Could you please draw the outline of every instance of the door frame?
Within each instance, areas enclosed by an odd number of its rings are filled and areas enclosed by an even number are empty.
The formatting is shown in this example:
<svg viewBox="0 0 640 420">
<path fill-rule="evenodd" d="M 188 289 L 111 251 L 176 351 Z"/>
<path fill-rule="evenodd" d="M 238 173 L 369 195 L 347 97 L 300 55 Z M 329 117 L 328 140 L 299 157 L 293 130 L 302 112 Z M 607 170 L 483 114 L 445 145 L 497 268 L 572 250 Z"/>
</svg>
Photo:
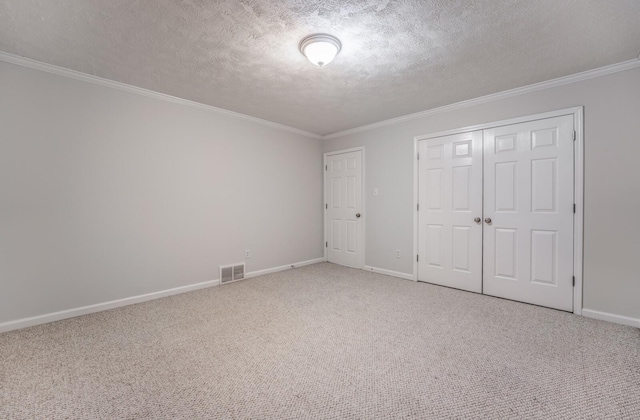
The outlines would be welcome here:
<svg viewBox="0 0 640 420">
<path fill-rule="evenodd" d="M 573 314 L 582 315 L 583 303 L 583 246 L 584 224 L 584 128 L 583 123 L 584 106 L 578 106 L 565 109 L 530 115 L 438 132 L 414 137 L 414 225 L 413 229 L 414 239 L 414 255 L 418 256 L 418 224 L 419 212 L 418 208 L 419 196 L 418 174 L 419 162 L 419 142 L 424 140 L 473 131 L 493 128 L 549 118 L 572 115 L 574 119 L 574 129 L 576 133 L 574 144 L 574 202 L 576 206 L 574 217 L 574 231 L 573 252 L 574 256 L 573 269 L 575 280 L 573 299 Z M 418 281 L 418 263 L 417 256 L 414 260 L 413 279 Z"/>
<path fill-rule="evenodd" d="M 327 199 L 327 186 L 326 182 L 327 170 L 327 158 L 330 156 L 360 151 L 362 155 L 361 164 L 361 204 L 362 208 L 360 211 L 362 215 L 360 219 L 362 223 L 358 239 L 361 244 L 360 252 L 358 254 L 358 268 L 363 269 L 365 265 L 366 233 L 366 222 L 367 218 L 366 205 L 366 193 L 365 146 L 344 149 L 323 153 L 323 165 L 322 169 L 323 175 L 323 238 L 325 243 L 324 252 L 324 261 L 328 263 L 328 234 L 327 230 L 329 225 L 327 218 L 328 212 L 326 207 L 328 202 Z"/>
</svg>

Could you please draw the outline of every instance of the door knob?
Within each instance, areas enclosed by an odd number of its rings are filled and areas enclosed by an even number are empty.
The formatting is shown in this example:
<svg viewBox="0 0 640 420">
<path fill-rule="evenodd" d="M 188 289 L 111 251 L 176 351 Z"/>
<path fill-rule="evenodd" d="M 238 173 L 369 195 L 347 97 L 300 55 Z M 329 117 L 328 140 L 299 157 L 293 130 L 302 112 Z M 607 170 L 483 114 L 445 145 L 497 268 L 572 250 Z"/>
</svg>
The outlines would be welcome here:
<svg viewBox="0 0 640 420">
<path fill-rule="evenodd" d="M 484 219 L 485 223 L 486 223 L 490 225 L 492 224 L 492 219 L 490 218 L 486 218 Z"/>
<path fill-rule="evenodd" d="M 475 217 L 474 220 L 475 223 L 480 224 L 481 222 L 481 218 L 479 217 Z"/>
<path fill-rule="evenodd" d="M 356 218 L 360 218 L 361 216 L 361 214 L 360 213 L 356 213 L 355 217 L 356 215 Z"/>
</svg>

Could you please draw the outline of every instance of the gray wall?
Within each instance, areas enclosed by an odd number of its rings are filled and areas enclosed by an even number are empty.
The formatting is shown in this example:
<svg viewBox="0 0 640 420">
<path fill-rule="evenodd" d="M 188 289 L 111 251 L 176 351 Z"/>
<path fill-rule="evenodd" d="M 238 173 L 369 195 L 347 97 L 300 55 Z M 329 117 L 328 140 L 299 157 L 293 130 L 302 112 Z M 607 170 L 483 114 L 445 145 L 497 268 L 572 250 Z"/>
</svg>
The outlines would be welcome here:
<svg viewBox="0 0 640 420">
<path fill-rule="evenodd" d="M 244 261 L 244 249 L 250 248 L 253 257 L 246 261 L 249 272 L 322 257 L 322 146 L 320 141 L 179 104 L 175 104 L 0 62 L 0 323 L 216 279 L 219 265 Z"/>
<path fill-rule="evenodd" d="M 324 152 L 359 146 L 366 146 L 366 265 L 406 273 L 413 272 L 413 140 L 415 136 L 582 105 L 585 107 L 585 205 L 583 306 L 589 309 L 640 319 L 640 272 L 636 266 L 640 253 L 640 183 L 639 178 L 640 136 L 640 68 L 618 73 L 439 114 L 325 141 Z M 402 250 L 403 258 L 395 259 L 395 249 Z M 373 188 L 379 188 L 379 197 L 373 197 Z"/>
<path fill-rule="evenodd" d="M 220 264 L 244 261 L 244 248 L 253 250 L 246 269 L 253 271 L 322 257 L 322 151 L 366 145 L 367 265 L 405 273 L 413 272 L 413 136 L 580 105 L 585 105 L 585 233 L 584 308 L 640 319 L 640 277 L 634 263 L 640 253 L 640 184 L 638 180 L 640 93 L 640 68 L 628 71 L 431 116 L 323 142 L 233 118 L 0 62 L 0 323 L 216 279 Z M 395 259 L 395 249 L 402 249 L 403 258 Z M 373 197 L 372 188 L 379 188 L 379 197 Z"/>
</svg>

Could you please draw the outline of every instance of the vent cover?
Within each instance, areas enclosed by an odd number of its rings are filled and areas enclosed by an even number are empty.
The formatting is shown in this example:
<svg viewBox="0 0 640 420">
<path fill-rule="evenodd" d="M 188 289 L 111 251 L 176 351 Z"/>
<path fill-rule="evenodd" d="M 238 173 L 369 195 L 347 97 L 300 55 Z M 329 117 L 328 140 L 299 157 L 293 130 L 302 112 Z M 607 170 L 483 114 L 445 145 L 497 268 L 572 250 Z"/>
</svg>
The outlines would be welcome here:
<svg viewBox="0 0 640 420">
<path fill-rule="evenodd" d="M 220 266 L 220 283 L 223 284 L 239 280 L 244 279 L 245 267 L 244 262 L 239 264 L 230 265 L 224 266 Z"/>
</svg>

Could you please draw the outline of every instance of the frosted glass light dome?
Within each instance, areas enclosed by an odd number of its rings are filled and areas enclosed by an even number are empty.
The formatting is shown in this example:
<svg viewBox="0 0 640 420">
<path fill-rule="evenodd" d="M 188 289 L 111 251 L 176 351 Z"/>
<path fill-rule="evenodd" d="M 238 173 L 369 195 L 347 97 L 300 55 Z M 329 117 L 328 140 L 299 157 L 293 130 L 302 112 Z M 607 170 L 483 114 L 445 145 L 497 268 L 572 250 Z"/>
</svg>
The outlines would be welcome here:
<svg viewBox="0 0 640 420">
<path fill-rule="evenodd" d="M 341 43 L 336 37 L 326 34 L 315 34 L 304 38 L 300 43 L 299 48 L 302 54 L 312 63 L 320 67 L 324 66 L 331 62 L 340 51 L 341 49 Z"/>
</svg>

